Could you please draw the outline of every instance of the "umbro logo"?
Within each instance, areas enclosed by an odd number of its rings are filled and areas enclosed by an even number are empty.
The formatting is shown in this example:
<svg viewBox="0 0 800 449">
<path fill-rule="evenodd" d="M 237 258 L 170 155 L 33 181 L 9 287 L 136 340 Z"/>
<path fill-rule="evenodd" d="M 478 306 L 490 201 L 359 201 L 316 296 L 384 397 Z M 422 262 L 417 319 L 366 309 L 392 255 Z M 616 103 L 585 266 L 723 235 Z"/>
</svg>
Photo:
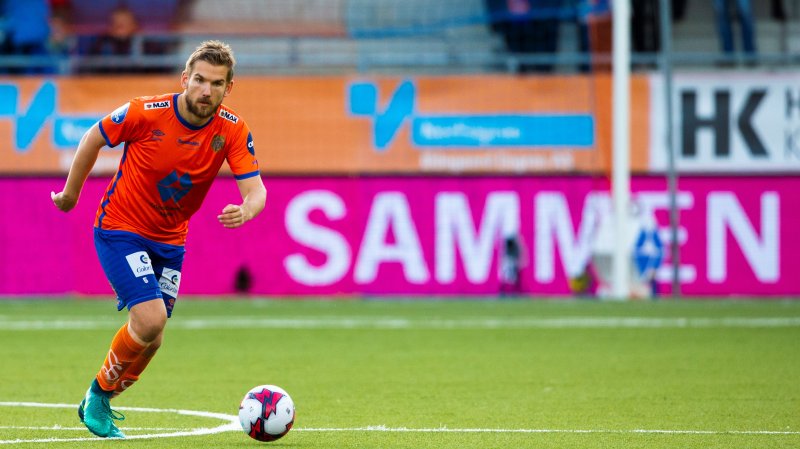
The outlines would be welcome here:
<svg viewBox="0 0 800 449">
<path fill-rule="evenodd" d="M 159 129 L 155 129 L 151 131 L 151 137 L 147 140 L 150 141 L 162 141 L 161 137 L 165 136 L 165 133 Z"/>
</svg>

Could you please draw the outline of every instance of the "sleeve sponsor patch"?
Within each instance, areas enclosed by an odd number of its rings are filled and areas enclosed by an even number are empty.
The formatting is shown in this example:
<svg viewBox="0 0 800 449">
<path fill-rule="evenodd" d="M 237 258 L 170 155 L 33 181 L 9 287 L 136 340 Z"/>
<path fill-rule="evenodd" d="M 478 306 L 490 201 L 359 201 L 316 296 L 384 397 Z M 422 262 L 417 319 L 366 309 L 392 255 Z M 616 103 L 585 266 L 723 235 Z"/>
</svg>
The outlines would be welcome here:
<svg viewBox="0 0 800 449">
<path fill-rule="evenodd" d="M 127 255 L 126 254 L 126 259 L 132 271 L 136 277 L 140 277 L 152 274 L 154 274 L 153 266 L 146 251 L 140 251 Z"/>
<path fill-rule="evenodd" d="M 238 123 L 239 117 L 235 115 L 224 109 L 220 109 L 219 116 L 235 124 Z"/>
<path fill-rule="evenodd" d="M 250 154 L 254 156 L 255 156 L 254 141 L 253 143 L 252 133 L 248 133 L 247 142 L 247 148 Z"/>
<path fill-rule="evenodd" d="M 144 109 L 146 110 L 157 109 L 169 108 L 171 106 L 171 102 L 168 100 L 165 100 L 161 101 L 157 101 L 144 103 Z"/>
<path fill-rule="evenodd" d="M 115 110 L 111 115 L 111 121 L 116 124 L 121 124 L 124 120 L 128 111 L 130 103 L 126 103 Z"/>
</svg>

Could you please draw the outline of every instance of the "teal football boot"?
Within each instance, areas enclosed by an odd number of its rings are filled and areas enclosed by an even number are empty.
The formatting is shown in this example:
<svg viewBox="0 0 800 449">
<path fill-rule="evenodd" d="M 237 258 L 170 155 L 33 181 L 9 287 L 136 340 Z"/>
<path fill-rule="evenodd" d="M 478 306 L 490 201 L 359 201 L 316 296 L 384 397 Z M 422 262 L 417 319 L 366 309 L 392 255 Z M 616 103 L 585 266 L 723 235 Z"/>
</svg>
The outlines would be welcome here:
<svg viewBox="0 0 800 449">
<path fill-rule="evenodd" d="M 124 415 L 111 409 L 109 401 L 111 393 L 103 391 L 99 386 L 95 380 L 87 391 L 86 395 L 79 405 L 78 410 L 78 416 L 90 432 L 100 437 L 107 438 L 125 438 L 124 433 L 114 424 L 114 420 L 125 420 Z"/>
</svg>

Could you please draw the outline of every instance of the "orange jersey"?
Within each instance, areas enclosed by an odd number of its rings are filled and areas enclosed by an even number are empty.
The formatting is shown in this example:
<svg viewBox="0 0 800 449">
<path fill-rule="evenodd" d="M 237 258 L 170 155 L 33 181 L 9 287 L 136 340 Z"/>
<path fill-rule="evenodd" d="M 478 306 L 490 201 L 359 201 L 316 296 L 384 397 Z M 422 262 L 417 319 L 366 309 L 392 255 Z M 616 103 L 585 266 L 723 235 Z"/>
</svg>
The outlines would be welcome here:
<svg viewBox="0 0 800 449">
<path fill-rule="evenodd" d="M 135 98 L 99 121 L 100 131 L 110 148 L 124 142 L 124 152 L 117 172 L 107 188 L 96 215 L 95 226 L 102 229 L 129 231 L 155 241 L 184 246 L 188 227 L 188 220 L 200 207 L 223 162 L 227 162 L 237 180 L 260 175 L 252 138 L 248 126 L 234 111 L 222 105 L 208 123 L 200 127 L 193 126 L 180 117 L 177 105 L 179 94 L 167 94 L 158 96 Z"/>
</svg>

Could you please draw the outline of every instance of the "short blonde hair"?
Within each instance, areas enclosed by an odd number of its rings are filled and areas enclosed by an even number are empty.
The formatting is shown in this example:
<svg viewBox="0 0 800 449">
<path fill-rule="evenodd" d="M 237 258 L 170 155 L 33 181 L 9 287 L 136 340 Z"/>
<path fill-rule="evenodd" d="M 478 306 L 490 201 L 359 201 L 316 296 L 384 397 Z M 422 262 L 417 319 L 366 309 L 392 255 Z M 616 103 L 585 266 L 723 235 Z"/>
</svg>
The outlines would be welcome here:
<svg viewBox="0 0 800 449">
<path fill-rule="evenodd" d="M 227 44 L 217 40 L 203 41 L 190 56 L 186 63 L 185 70 L 187 74 L 191 74 L 195 64 L 198 61 L 204 61 L 215 66 L 226 66 L 228 69 L 227 82 L 232 80 L 234 73 L 234 67 L 236 63 L 232 48 Z"/>
</svg>

